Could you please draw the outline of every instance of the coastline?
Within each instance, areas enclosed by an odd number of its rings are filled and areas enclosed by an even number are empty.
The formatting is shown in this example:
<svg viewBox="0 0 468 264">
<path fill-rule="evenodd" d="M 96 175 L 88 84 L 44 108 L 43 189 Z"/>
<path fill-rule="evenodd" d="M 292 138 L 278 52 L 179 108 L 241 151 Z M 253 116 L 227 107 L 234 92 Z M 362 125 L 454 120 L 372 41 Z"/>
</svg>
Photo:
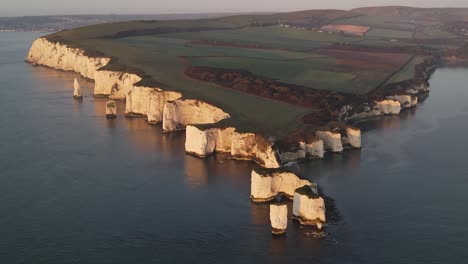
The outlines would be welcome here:
<svg viewBox="0 0 468 264">
<path fill-rule="evenodd" d="M 205 157 L 217 152 L 230 154 L 233 158 L 253 161 L 265 168 L 278 168 L 291 162 L 296 162 L 309 157 L 322 158 L 324 151 L 339 153 L 343 151 L 346 144 L 348 148 L 361 148 L 360 133 L 359 128 L 348 128 L 335 122 L 348 123 L 360 119 L 384 115 L 398 115 L 400 111 L 417 105 L 418 97 L 429 92 L 428 80 L 436 68 L 436 64 L 430 63 L 417 68 L 417 79 L 390 86 L 384 86 L 371 93 L 365 101 L 359 100 L 353 103 L 342 106 L 337 120 L 329 120 L 327 126 L 314 129 L 301 135 L 292 135 L 286 140 L 265 137 L 259 133 L 237 132 L 237 128 L 229 125 L 220 127 L 219 123 L 229 123 L 230 115 L 219 108 L 201 100 L 184 98 L 182 93 L 164 90 L 159 87 L 148 87 L 139 85 L 143 78 L 136 73 L 105 70 L 105 66 L 110 62 L 111 58 L 88 55 L 86 51 L 68 46 L 58 42 L 54 43 L 42 37 L 33 42 L 26 60 L 30 64 L 45 66 L 56 70 L 71 71 L 95 82 L 94 95 L 115 100 L 122 100 L 126 101 L 125 112 L 126 116 L 147 118 L 149 124 L 162 124 L 164 132 L 186 130 L 186 152 L 199 157 Z M 350 145 L 349 134 L 352 129 L 354 139 Z"/>
</svg>

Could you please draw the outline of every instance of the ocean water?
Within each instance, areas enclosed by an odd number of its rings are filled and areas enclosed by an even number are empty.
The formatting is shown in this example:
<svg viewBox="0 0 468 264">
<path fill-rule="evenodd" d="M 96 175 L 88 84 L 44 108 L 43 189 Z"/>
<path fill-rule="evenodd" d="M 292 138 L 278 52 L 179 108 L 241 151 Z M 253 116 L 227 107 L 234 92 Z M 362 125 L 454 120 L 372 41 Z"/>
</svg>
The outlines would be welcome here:
<svg viewBox="0 0 468 264">
<path fill-rule="evenodd" d="M 72 99 L 73 80 L 77 75 L 29 65 L 23 62 L 30 44 L 41 33 L 0 33 L 0 263 L 14 264 L 37 263 L 57 264 L 80 263 L 364 263 L 466 263 L 468 239 L 468 158 L 466 154 L 468 127 L 468 69 L 438 69 L 431 80 L 432 91 L 428 99 L 413 110 L 404 112 L 400 117 L 388 117 L 360 124 L 367 130 L 363 137 L 363 151 L 350 151 L 342 155 L 328 155 L 325 160 L 312 161 L 296 166 L 301 175 L 318 183 L 326 194 L 334 199 L 343 221 L 327 226 L 325 238 L 319 238 L 290 220 L 287 236 L 279 238 L 272 238 L 267 205 L 249 202 L 251 163 L 230 160 L 221 155 L 203 160 L 184 154 L 184 133 L 163 134 L 158 126 L 148 126 L 143 120 L 126 118 L 121 115 L 116 120 L 107 120 L 104 116 L 105 99 L 92 97 L 92 82 L 80 79 L 85 96 L 81 103 Z"/>
</svg>

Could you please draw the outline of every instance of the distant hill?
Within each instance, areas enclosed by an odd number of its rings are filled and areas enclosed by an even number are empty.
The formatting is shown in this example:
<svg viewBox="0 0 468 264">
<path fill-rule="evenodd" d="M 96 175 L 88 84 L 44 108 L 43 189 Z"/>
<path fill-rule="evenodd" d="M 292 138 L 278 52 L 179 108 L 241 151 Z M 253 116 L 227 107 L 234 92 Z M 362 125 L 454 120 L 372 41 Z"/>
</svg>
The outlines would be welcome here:
<svg viewBox="0 0 468 264">
<path fill-rule="evenodd" d="M 383 7 L 368 7 L 353 9 L 350 11 L 355 13 L 370 16 L 386 16 L 395 17 L 395 16 L 420 20 L 426 20 L 449 21 L 468 21 L 468 8 L 420 8 L 400 6 L 387 6 Z"/>
<path fill-rule="evenodd" d="M 114 14 L 108 15 L 66 15 L 44 16 L 5 17 L 0 17 L 0 31 L 42 31 L 57 32 L 65 29 L 69 29 L 96 24 L 127 21 L 138 20 L 165 20 L 188 19 L 210 18 L 234 15 L 233 13 L 203 13 L 201 14 L 171 14 L 135 15 L 118 15 Z"/>
</svg>

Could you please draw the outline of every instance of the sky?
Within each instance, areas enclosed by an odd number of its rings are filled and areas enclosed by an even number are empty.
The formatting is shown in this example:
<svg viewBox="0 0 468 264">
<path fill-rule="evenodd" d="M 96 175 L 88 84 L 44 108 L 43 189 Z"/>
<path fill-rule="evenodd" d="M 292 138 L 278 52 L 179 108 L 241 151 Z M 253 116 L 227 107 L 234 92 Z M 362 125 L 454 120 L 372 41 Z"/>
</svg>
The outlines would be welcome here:
<svg viewBox="0 0 468 264">
<path fill-rule="evenodd" d="M 0 0 L 0 16 L 50 15 L 81 14 L 155 14 L 188 13 L 207 13 L 230 12 L 281 12 L 312 9 L 349 9 L 357 7 L 369 6 L 400 5 L 422 7 L 468 7 L 468 0 L 349 0 L 240 0 L 136 0 Z"/>
</svg>

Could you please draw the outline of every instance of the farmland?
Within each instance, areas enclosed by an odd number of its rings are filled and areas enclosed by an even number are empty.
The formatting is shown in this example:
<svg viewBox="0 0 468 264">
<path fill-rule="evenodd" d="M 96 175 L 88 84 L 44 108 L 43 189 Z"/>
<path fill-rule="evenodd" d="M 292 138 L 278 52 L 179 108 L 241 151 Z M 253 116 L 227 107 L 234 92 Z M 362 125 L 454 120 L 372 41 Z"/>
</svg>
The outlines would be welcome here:
<svg viewBox="0 0 468 264">
<path fill-rule="evenodd" d="M 443 54 L 446 50 L 458 48 L 457 36 L 444 30 L 442 22 L 412 19 L 409 15 L 378 16 L 367 10 L 351 11 L 321 10 L 265 15 L 243 15 L 210 19 L 163 21 L 139 21 L 103 24 L 64 31 L 47 36 L 50 41 L 59 42 L 83 49 L 91 56 L 107 56 L 112 58 L 111 63 L 106 66 L 107 70 L 134 72 L 143 77 L 142 84 L 180 92 L 187 98 L 200 99 L 220 107 L 231 115 L 231 122 L 237 127 L 278 136 L 284 135 L 301 128 L 304 124 L 299 121 L 305 115 L 318 114 L 332 103 L 337 105 L 348 97 L 365 96 L 386 84 L 405 81 L 414 77 L 415 67 L 424 61 L 424 51 Z M 362 29 L 359 34 L 348 34 L 344 32 L 327 32 L 320 29 L 329 25 L 341 25 L 328 28 Z"/>
</svg>

